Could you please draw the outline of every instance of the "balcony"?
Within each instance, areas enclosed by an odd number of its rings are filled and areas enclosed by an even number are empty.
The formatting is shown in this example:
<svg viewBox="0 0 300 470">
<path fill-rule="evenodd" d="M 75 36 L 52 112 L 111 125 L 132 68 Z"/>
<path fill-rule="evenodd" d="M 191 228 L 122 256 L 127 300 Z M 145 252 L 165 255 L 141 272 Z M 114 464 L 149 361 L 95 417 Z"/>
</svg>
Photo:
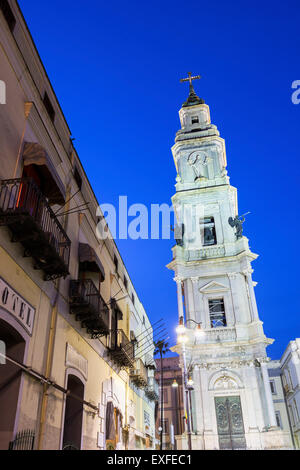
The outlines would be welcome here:
<svg viewBox="0 0 300 470">
<path fill-rule="evenodd" d="M 135 362 L 134 366 L 130 371 L 130 378 L 135 385 L 140 388 L 144 388 L 147 384 L 148 380 L 148 376 L 146 367 L 141 359 L 137 359 Z"/>
<path fill-rule="evenodd" d="M 134 345 L 128 338 L 125 334 L 123 330 L 118 330 L 114 331 L 111 331 L 111 337 L 109 350 L 111 357 L 119 366 L 124 367 L 128 367 L 132 369 L 134 366 Z"/>
<path fill-rule="evenodd" d="M 173 259 L 176 259 L 186 261 L 193 261 L 211 259 L 224 257 L 226 252 L 224 247 L 226 246 L 222 245 L 202 246 L 201 248 L 197 249 L 191 247 L 187 250 L 185 250 L 180 246 L 176 245 L 172 247 L 173 255 Z"/>
<path fill-rule="evenodd" d="M 70 282 L 70 291 L 69 295 L 70 299 L 70 313 L 75 314 L 76 320 L 81 322 L 82 328 L 86 328 L 88 333 L 94 339 L 104 336 L 109 335 L 109 309 L 99 292 L 92 280 L 74 280 Z"/>
<path fill-rule="evenodd" d="M 203 338 L 199 339 L 197 344 L 206 343 L 225 342 L 231 342 L 236 341 L 237 336 L 236 333 L 236 329 L 233 327 L 217 327 L 219 328 L 204 329 L 203 332 Z"/>
<path fill-rule="evenodd" d="M 34 268 L 43 270 L 45 281 L 53 280 L 62 277 L 66 277 L 69 273 L 68 269 L 71 243 L 68 237 L 44 196 L 33 180 L 26 178 L 19 179 L 5 180 L 0 181 L 0 226 L 7 226 L 10 230 L 12 234 L 12 241 L 21 243 L 24 248 L 24 256 L 34 258 Z"/>
<path fill-rule="evenodd" d="M 225 256 L 225 247 L 222 245 L 212 245 L 214 246 L 203 247 L 202 249 L 196 250 L 190 250 L 185 253 L 185 259 L 186 261 L 190 261 L 202 259 L 209 259 L 223 257 Z"/>
<path fill-rule="evenodd" d="M 148 384 L 145 390 L 145 393 L 148 398 L 152 401 L 158 401 L 159 399 L 159 387 L 158 383 L 154 377 L 149 377 L 148 380 Z"/>
</svg>

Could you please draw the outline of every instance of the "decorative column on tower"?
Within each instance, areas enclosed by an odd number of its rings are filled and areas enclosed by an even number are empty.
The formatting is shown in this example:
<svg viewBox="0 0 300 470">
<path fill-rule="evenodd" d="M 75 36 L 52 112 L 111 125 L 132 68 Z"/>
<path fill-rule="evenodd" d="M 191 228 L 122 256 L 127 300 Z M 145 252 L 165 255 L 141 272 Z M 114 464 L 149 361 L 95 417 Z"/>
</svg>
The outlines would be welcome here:
<svg viewBox="0 0 300 470">
<path fill-rule="evenodd" d="M 181 127 L 177 134 L 172 151 L 177 172 L 176 183 L 176 192 L 172 199 L 177 221 L 176 234 L 181 233 L 182 237 L 177 236 L 176 244 L 173 248 L 173 259 L 168 267 L 176 273 L 179 318 L 185 317 L 188 341 L 185 346 L 186 363 L 195 370 L 194 376 L 193 422 L 194 426 L 193 449 L 251 449 L 288 447 L 281 430 L 277 429 L 268 375 L 266 347 L 274 342 L 265 336 L 258 312 L 255 296 L 251 264 L 257 257 L 249 248 L 248 240 L 243 234 L 244 216 L 239 216 L 236 187 L 231 186 L 227 171 L 227 161 L 225 144 L 216 126 L 212 124 L 208 105 L 195 92 L 192 81 L 201 77 L 189 74 L 188 78 L 181 81 L 189 81 L 189 95 L 179 112 Z M 178 448 L 187 446 L 185 442 L 186 436 L 177 436 Z M 203 335 L 199 338 L 194 334 L 200 322 Z M 174 350 L 181 352 L 183 348 L 175 346 Z M 182 285 L 184 289 L 185 303 L 183 299 Z"/>
</svg>

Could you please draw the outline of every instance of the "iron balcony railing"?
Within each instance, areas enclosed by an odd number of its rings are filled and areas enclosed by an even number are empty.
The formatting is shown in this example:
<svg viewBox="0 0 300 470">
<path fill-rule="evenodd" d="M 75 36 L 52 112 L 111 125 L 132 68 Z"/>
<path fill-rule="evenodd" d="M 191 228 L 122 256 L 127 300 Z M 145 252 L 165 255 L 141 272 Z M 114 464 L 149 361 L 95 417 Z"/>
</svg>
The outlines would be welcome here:
<svg viewBox="0 0 300 470">
<path fill-rule="evenodd" d="M 130 341 L 126 335 L 123 330 L 117 329 L 119 330 L 113 330 L 111 331 L 109 348 L 110 354 L 113 360 L 122 367 L 127 367 L 132 368 L 134 364 L 134 344 Z"/>
<path fill-rule="evenodd" d="M 134 363 L 134 367 L 130 370 L 130 377 L 133 383 L 139 387 L 142 388 L 146 386 L 148 381 L 148 375 L 147 370 L 142 360 L 140 359 L 136 359 Z"/>
<path fill-rule="evenodd" d="M 70 312 L 76 314 L 76 320 L 81 321 L 82 328 L 87 328 L 87 332 L 94 338 L 104 336 L 109 334 L 109 309 L 107 305 L 92 280 L 88 279 L 83 280 L 72 280 L 70 283 L 70 291 L 69 295 L 70 299 Z"/>
<path fill-rule="evenodd" d="M 159 398 L 159 387 L 158 383 L 154 377 L 149 377 L 147 386 L 145 390 L 146 395 L 149 399 L 153 401 L 157 401 Z"/>
<path fill-rule="evenodd" d="M 55 279 L 61 277 L 65 277 L 69 274 L 68 269 L 69 263 L 71 242 L 46 199 L 34 181 L 28 178 L 0 180 L 0 225 L 9 227 L 12 233 L 14 242 L 21 242 L 25 249 L 25 256 L 30 256 L 34 258 L 35 262 L 35 268 L 44 270 L 46 280 Z"/>
<path fill-rule="evenodd" d="M 35 436 L 35 432 L 30 430 L 25 430 L 18 433 L 17 434 L 14 440 L 10 442 L 9 446 L 9 450 L 33 450 L 34 448 Z"/>
</svg>

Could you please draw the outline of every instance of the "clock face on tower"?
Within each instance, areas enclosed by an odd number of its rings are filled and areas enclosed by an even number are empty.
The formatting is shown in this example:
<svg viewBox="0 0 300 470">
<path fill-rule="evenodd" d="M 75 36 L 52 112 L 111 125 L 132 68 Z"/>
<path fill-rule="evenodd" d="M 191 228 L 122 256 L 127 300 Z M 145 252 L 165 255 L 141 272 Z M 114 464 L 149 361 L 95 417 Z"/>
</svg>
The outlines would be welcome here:
<svg viewBox="0 0 300 470">
<path fill-rule="evenodd" d="M 201 178 L 206 178 L 208 177 L 207 172 L 207 165 L 209 160 L 208 155 L 201 151 L 194 151 L 189 155 L 187 160 L 188 164 L 192 168 L 194 175 L 194 181 L 195 181 Z"/>
<path fill-rule="evenodd" d="M 208 159 L 207 155 L 203 152 L 196 151 L 192 153 L 191 153 L 188 158 L 188 163 L 192 166 L 198 163 L 199 164 L 206 165 L 208 161 Z"/>
</svg>

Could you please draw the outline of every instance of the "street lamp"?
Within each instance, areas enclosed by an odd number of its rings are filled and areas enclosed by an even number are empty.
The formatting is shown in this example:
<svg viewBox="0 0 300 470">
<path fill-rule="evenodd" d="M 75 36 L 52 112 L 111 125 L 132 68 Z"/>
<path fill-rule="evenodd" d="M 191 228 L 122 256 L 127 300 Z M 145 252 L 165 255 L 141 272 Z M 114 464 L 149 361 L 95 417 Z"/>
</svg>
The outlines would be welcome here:
<svg viewBox="0 0 300 470">
<path fill-rule="evenodd" d="M 177 388 L 179 387 L 178 383 L 176 379 L 175 378 L 172 384 L 172 387 L 176 389 Z"/>
<path fill-rule="evenodd" d="M 161 384 L 160 391 L 160 426 L 158 429 L 160 433 L 160 450 L 163 450 L 163 437 L 164 415 L 164 398 L 163 394 L 164 390 L 163 365 L 163 357 L 166 353 L 170 351 L 169 348 L 169 344 L 164 340 L 160 340 L 154 343 L 155 348 L 154 355 L 160 354 L 160 386 Z"/>
<path fill-rule="evenodd" d="M 195 334 L 196 338 L 200 339 L 201 338 L 205 335 L 205 333 L 203 329 L 202 330 L 201 325 L 200 322 L 197 326 L 196 331 L 195 329 Z"/>
<path fill-rule="evenodd" d="M 179 342 L 187 342 L 185 341 L 186 335 L 185 337 L 186 329 L 186 324 L 190 322 L 191 322 L 197 325 L 197 327 L 195 330 L 195 336 L 198 338 L 202 338 L 205 334 L 205 333 L 201 326 L 203 322 L 197 322 L 192 319 L 188 319 L 184 324 L 184 318 L 180 316 L 179 324 L 176 329 L 176 331 L 179 337 L 178 338 Z M 181 339 L 184 338 L 184 340 Z"/>
<path fill-rule="evenodd" d="M 182 315 L 179 320 L 179 324 L 176 330 L 178 337 L 178 341 L 182 346 L 183 370 L 183 383 L 185 394 L 185 407 L 187 424 L 188 446 L 189 450 L 192 450 L 192 437 L 191 410 L 191 406 L 190 393 L 193 389 L 194 381 L 193 383 L 192 377 L 188 375 L 189 371 L 187 370 L 186 359 L 186 352 L 185 345 L 188 340 L 186 333 L 186 325 L 189 321 L 197 325 L 195 336 L 198 338 L 203 337 L 204 332 L 201 326 L 202 322 L 197 322 L 194 320 L 190 319 L 184 322 L 184 318 Z"/>
<path fill-rule="evenodd" d="M 180 335 L 185 333 L 186 329 L 186 328 L 184 324 L 184 318 L 182 317 L 180 317 L 179 324 L 176 329 L 177 334 Z"/>
<path fill-rule="evenodd" d="M 192 390 L 193 388 L 194 382 L 191 376 L 190 376 L 187 382 L 187 386 L 189 390 Z"/>
<path fill-rule="evenodd" d="M 184 344 L 188 342 L 188 336 L 185 334 L 180 334 L 178 337 L 178 342 L 182 344 Z"/>
</svg>

